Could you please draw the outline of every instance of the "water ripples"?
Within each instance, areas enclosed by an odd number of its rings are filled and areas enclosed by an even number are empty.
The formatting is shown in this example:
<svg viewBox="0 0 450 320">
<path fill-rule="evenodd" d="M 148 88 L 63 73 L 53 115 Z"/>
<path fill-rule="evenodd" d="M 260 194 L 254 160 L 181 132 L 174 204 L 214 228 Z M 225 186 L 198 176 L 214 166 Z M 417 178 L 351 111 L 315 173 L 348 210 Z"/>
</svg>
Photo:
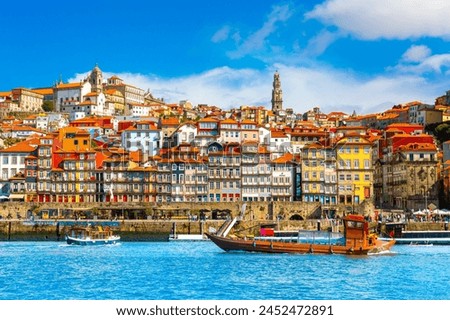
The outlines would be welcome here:
<svg viewBox="0 0 450 320">
<path fill-rule="evenodd" d="M 2 242 L 0 248 L 0 299 L 93 299 L 198 300 L 202 299 L 253 300 L 271 299 L 284 300 L 323 300 L 345 299 L 382 300 L 449 299 L 447 267 L 450 256 L 450 246 L 417 247 L 411 246 L 394 246 L 395 254 L 358 257 L 338 255 L 231 253 L 225 253 L 209 242 L 124 242 L 119 245 L 87 247 L 71 246 L 56 242 Z"/>
</svg>

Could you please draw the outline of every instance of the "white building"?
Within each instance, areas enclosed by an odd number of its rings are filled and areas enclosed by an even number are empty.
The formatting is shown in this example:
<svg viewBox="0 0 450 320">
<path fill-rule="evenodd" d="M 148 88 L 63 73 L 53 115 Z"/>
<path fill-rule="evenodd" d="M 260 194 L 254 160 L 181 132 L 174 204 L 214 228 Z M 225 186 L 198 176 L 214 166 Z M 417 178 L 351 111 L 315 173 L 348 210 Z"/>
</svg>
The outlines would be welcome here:
<svg viewBox="0 0 450 320">
<path fill-rule="evenodd" d="M 133 126 L 128 128 L 122 132 L 121 136 L 121 140 L 123 148 L 128 151 L 132 151 L 141 150 L 143 154 L 151 156 L 157 155 L 162 145 L 162 141 L 161 132 L 155 125 L 155 124 L 149 121 L 142 121 Z"/>
<path fill-rule="evenodd" d="M 54 103 L 55 111 L 58 112 L 68 113 L 75 110 L 80 110 L 76 109 L 83 101 L 83 97 L 91 92 L 91 85 L 88 81 L 84 80 L 76 83 L 66 83 L 68 84 L 61 83 L 57 84 L 54 88 Z"/>
<path fill-rule="evenodd" d="M 271 189 L 272 193 L 272 201 L 292 201 L 293 195 L 293 169 L 292 154 L 287 153 L 282 156 L 272 161 L 272 185 Z"/>
<path fill-rule="evenodd" d="M 175 141 L 176 145 L 181 145 L 179 144 L 187 143 L 192 144 L 197 134 L 197 127 L 192 123 L 183 123 L 172 135 L 172 140 Z"/>
<path fill-rule="evenodd" d="M 39 139 L 31 139 L 24 141 L 20 142 L 12 146 L 2 150 L 0 150 L 0 170 L 1 174 L 0 179 L 0 196 L 9 196 L 10 192 L 10 184 L 8 180 L 20 172 L 23 173 L 25 172 L 25 157 L 29 156 L 38 147 Z"/>
</svg>

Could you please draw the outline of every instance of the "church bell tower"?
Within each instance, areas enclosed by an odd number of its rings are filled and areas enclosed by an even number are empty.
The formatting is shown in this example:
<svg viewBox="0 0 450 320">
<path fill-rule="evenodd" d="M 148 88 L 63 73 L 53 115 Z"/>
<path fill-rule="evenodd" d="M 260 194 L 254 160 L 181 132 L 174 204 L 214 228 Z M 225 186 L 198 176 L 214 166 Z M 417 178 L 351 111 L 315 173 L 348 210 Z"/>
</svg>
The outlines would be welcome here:
<svg viewBox="0 0 450 320">
<path fill-rule="evenodd" d="M 97 64 L 96 64 L 89 77 L 89 81 L 91 84 L 91 91 L 94 92 L 101 93 L 103 90 L 103 77 L 102 72 L 98 66 Z"/>
<path fill-rule="evenodd" d="M 282 96 L 281 83 L 278 71 L 276 71 L 274 75 L 273 85 L 272 96 L 272 101 L 271 99 L 272 105 L 272 110 L 275 114 L 276 113 L 282 110 L 282 101 L 283 103 Z"/>
</svg>

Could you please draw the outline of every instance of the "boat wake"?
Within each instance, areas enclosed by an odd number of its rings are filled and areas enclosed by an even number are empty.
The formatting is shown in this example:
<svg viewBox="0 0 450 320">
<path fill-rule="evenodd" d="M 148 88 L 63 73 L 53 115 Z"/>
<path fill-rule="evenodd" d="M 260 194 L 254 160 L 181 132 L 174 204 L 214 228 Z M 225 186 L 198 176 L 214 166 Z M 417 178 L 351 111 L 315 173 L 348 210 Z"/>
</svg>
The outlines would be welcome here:
<svg viewBox="0 0 450 320">
<path fill-rule="evenodd" d="M 368 255 L 372 256 L 385 255 L 396 255 L 397 253 L 391 250 L 381 250 L 383 251 L 375 252 L 368 253 Z"/>
</svg>

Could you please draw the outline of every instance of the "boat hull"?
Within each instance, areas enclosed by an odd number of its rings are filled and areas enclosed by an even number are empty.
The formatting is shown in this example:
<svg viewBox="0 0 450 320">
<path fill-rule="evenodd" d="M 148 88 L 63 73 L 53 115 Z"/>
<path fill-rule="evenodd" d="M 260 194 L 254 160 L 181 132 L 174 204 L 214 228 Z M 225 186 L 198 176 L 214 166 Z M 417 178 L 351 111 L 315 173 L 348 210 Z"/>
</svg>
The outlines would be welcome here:
<svg viewBox="0 0 450 320">
<path fill-rule="evenodd" d="M 349 245 L 318 244 L 310 243 L 284 242 L 261 240 L 234 239 L 207 234 L 208 238 L 212 240 L 218 247 L 225 251 L 242 251 L 268 253 L 282 253 L 303 254 L 307 253 L 322 254 L 335 254 L 358 255 L 363 255 L 374 254 L 390 250 L 391 247 L 395 244 L 395 240 L 391 240 L 386 242 L 378 240 L 371 246 L 361 247 Z"/>
<path fill-rule="evenodd" d="M 120 240 L 120 236 L 112 236 L 108 238 L 102 239 L 85 239 L 75 238 L 70 236 L 66 236 L 66 240 L 67 244 L 72 245 L 90 246 L 93 245 L 109 245 L 118 243 Z"/>
</svg>

